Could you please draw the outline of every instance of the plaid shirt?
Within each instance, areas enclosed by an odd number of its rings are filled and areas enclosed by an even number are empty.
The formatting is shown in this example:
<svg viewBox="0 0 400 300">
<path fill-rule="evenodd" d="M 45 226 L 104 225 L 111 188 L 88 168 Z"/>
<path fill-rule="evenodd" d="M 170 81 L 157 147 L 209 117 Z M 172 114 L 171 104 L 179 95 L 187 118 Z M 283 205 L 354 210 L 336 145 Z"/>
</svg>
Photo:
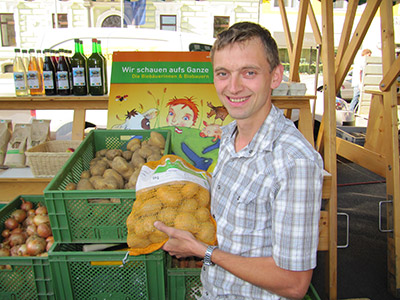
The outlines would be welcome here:
<svg viewBox="0 0 400 300">
<path fill-rule="evenodd" d="M 217 222 L 217 237 L 220 250 L 247 257 L 272 257 L 280 268 L 296 271 L 301 271 L 315 268 L 319 231 L 319 220 L 322 194 L 323 164 L 320 156 L 291 122 L 285 118 L 280 110 L 273 106 L 267 118 L 251 142 L 239 152 L 235 152 L 236 121 L 231 123 L 223 128 L 219 158 L 213 174 L 211 211 Z M 202 271 L 203 299 L 283 299 L 278 296 L 242 280 L 217 265 L 209 267 L 204 266 Z"/>
</svg>

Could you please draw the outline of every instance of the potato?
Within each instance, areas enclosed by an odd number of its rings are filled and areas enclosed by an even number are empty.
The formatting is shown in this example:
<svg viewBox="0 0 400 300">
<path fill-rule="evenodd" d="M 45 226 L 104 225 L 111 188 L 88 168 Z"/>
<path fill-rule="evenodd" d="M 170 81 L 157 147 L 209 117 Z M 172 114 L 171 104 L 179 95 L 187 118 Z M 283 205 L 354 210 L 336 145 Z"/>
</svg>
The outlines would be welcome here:
<svg viewBox="0 0 400 300">
<path fill-rule="evenodd" d="M 165 241 L 169 238 L 167 234 L 156 229 L 154 232 L 153 232 L 148 236 L 149 240 L 153 243 L 159 243 Z"/>
<path fill-rule="evenodd" d="M 89 170 L 84 170 L 81 174 L 80 178 L 82 179 L 84 178 L 88 179 L 92 176 L 91 175 Z"/>
<path fill-rule="evenodd" d="M 198 233 L 195 234 L 195 237 L 199 239 L 201 241 L 207 244 L 211 244 L 214 241 L 216 232 L 215 229 L 214 225 L 211 221 L 207 221 L 209 222 L 202 223 L 198 232 Z"/>
<path fill-rule="evenodd" d="M 114 158 L 111 164 L 112 169 L 116 170 L 124 179 L 129 180 L 130 177 L 134 171 L 135 170 L 132 164 L 128 163 L 123 157 L 119 156 L 118 156 Z"/>
<path fill-rule="evenodd" d="M 158 147 L 162 149 L 165 147 L 165 143 L 166 143 L 164 136 L 160 133 L 155 131 L 151 131 L 150 136 L 149 142 L 150 144 Z"/>
<path fill-rule="evenodd" d="M 154 223 L 157 219 L 156 220 L 156 216 L 145 216 L 147 217 L 139 218 L 137 221 L 134 226 L 134 231 L 137 236 L 143 238 L 145 238 L 157 229 L 154 227 Z"/>
<path fill-rule="evenodd" d="M 198 221 L 202 223 L 210 220 L 210 215 L 211 215 L 209 210 L 205 207 L 201 207 L 197 209 L 194 214 L 198 220 Z"/>
<path fill-rule="evenodd" d="M 135 170 L 130 177 L 128 181 L 128 185 L 133 186 L 134 186 L 135 188 L 136 184 L 140 171 L 139 167 L 138 169 Z"/>
<path fill-rule="evenodd" d="M 113 177 L 108 177 L 106 178 L 97 178 L 93 180 L 93 185 L 96 190 L 103 190 L 114 189 L 118 189 L 118 184 L 117 180 Z"/>
<path fill-rule="evenodd" d="M 193 199 L 194 198 L 190 198 L 188 199 L 184 199 L 181 204 L 179 208 L 179 211 L 182 212 L 187 212 L 194 213 L 198 207 L 198 205 L 197 200 Z"/>
<path fill-rule="evenodd" d="M 130 161 L 132 157 L 133 153 L 132 151 L 128 150 L 124 151 L 123 150 L 122 157 L 124 158 L 128 161 Z"/>
<path fill-rule="evenodd" d="M 210 192 L 206 189 L 201 187 L 195 195 L 195 199 L 197 199 L 200 207 L 208 207 L 210 202 Z"/>
<path fill-rule="evenodd" d="M 144 202 L 140 208 L 139 209 L 138 214 L 139 216 L 156 215 L 162 208 L 162 204 L 160 200 L 156 198 L 151 198 Z"/>
<path fill-rule="evenodd" d="M 108 150 L 107 149 L 103 149 L 98 151 L 97 150 L 95 157 L 105 157 L 106 154 Z"/>
<path fill-rule="evenodd" d="M 168 226 L 172 226 L 174 225 L 174 221 L 178 213 L 176 209 L 171 207 L 166 207 L 162 209 L 161 210 L 158 214 L 157 219 L 163 223 Z"/>
<path fill-rule="evenodd" d="M 184 230 L 188 231 L 192 233 L 197 233 L 200 229 L 200 224 L 197 220 L 193 214 L 186 212 L 180 212 L 177 216 L 174 221 L 174 226 L 175 228 Z"/>
<path fill-rule="evenodd" d="M 146 160 L 139 154 L 139 150 L 136 150 L 132 155 L 130 163 L 136 168 L 141 168 L 146 162 Z"/>
<path fill-rule="evenodd" d="M 113 169 L 106 169 L 103 175 L 104 178 L 111 177 L 115 179 L 118 185 L 117 189 L 123 189 L 124 185 L 124 178 L 118 172 Z"/>
<path fill-rule="evenodd" d="M 137 235 L 132 232 L 133 233 L 128 233 L 127 239 L 127 243 L 129 247 L 134 248 L 145 248 L 151 244 L 151 242 L 149 239 L 143 238 L 138 237 Z"/>
<path fill-rule="evenodd" d="M 151 155 L 153 154 L 152 148 L 148 145 L 142 145 L 142 147 L 141 148 L 137 150 L 140 156 L 145 159 Z"/>
<path fill-rule="evenodd" d="M 168 207 L 176 207 L 180 205 L 182 200 L 183 200 L 182 194 L 180 193 L 178 189 L 170 186 L 161 186 L 157 189 L 156 194 L 157 196 L 164 205 Z"/>
<path fill-rule="evenodd" d="M 161 159 L 162 155 L 160 153 L 154 152 L 152 154 L 147 157 L 146 162 L 155 161 L 157 161 Z"/>
<path fill-rule="evenodd" d="M 120 156 L 122 156 L 122 152 L 123 153 L 121 149 L 111 149 L 107 151 L 105 156 L 108 160 L 112 161 L 115 157 Z"/>
<path fill-rule="evenodd" d="M 131 151 L 134 152 L 141 147 L 141 140 L 136 138 L 133 139 L 128 142 L 126 149 Z"/>
<path fill-rule="evenodd" d="M 65 188 L 65 190 L 75 190 L 77 189 L 77 185 L 74 183 L 72 182 L 68 184 L 67 185 Z"/>
<path fill-rule="evenodd" d="M 104 161 L 99 161 L 91 166 L 90 167 L 90 174 L 93 176 L 102 176 L 105 171 L 108 167 L 107 163 Z"/>
<path fill-rule="evenodd" d="M 81 179 L 78 183 L 76 189 L 79 190 L 93 190 L 94 188 L 90 181 L 89 180 L 84 178 L 85 179 Z"/>
<path fill-rule="evenodd" d="M 182 187 L 181 191 L 182 195 L 186 198 L 191 198 L 197 193 L 199 189 L 199 185 L 193 182 L 186 182 L 184 186 Z"/>
</svg>

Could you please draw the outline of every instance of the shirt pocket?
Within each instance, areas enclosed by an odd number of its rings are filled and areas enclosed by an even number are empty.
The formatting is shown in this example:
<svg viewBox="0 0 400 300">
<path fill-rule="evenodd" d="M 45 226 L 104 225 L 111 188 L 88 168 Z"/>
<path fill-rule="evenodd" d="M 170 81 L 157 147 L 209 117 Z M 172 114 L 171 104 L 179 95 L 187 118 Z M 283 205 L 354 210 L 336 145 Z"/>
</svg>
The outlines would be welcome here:
<svg viewBox="0 0 400 300">
<path fill-rule="evenodd" d="M 267 188 L 270 180 L 263 175 L 258 175 L 249 182 L 245 184 L 241 184 L 239 188 L 234 193 L 234 199 L 232 207 L 233 210 L 227 215 L 232 217 L 232 221 L 237 227 L 242 229 L 244 234 L 247 231 L 252 231 L 262 229 L 266 227 L 266 220 L 268 217 L 268 207 L 270 207 L 270 200 L 269 194 L 271 189 Z"/>
</svg>

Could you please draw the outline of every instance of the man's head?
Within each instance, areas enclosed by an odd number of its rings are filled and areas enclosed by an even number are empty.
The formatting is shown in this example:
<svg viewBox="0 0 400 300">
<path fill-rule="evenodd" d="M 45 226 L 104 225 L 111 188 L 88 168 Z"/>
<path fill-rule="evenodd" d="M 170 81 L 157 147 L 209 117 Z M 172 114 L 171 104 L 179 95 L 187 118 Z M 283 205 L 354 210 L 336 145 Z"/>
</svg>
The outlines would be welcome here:
<svg viewBox="0 0 400 300">
<path fill-rule="evenodd" d="M 211 59 L 214 63 L 214 56 L 215 52 L 235 43 L 243 43 L 257 37 L 260 39 L 264 47 L 266 57 L 270 66 L 270 71 L 280 64 L 278 49 L 277 45 L 274 39 L 268 30 L 261 26 L 255 23 L 247 22 L 241 22 L 233 25 L 227 30 L 224 31 L 219 34 L 212 48 L 211 53 Z"/>
</svg>

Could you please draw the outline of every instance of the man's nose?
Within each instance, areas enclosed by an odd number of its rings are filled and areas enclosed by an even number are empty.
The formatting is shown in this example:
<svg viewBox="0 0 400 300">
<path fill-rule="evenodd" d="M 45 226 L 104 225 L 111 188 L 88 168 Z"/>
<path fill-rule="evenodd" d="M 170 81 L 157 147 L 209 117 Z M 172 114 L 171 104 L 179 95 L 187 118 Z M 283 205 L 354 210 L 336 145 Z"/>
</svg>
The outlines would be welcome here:
<svg viewBox="0 0 400 300">
<path fill-rule="evenodd" d="M 242 83 L 242 81 L 239 75 L 233 75 L 231 78 L 229 88 L 231 93 L 236 93 L 240 92 L 243 86 Z"/>
</svg>

